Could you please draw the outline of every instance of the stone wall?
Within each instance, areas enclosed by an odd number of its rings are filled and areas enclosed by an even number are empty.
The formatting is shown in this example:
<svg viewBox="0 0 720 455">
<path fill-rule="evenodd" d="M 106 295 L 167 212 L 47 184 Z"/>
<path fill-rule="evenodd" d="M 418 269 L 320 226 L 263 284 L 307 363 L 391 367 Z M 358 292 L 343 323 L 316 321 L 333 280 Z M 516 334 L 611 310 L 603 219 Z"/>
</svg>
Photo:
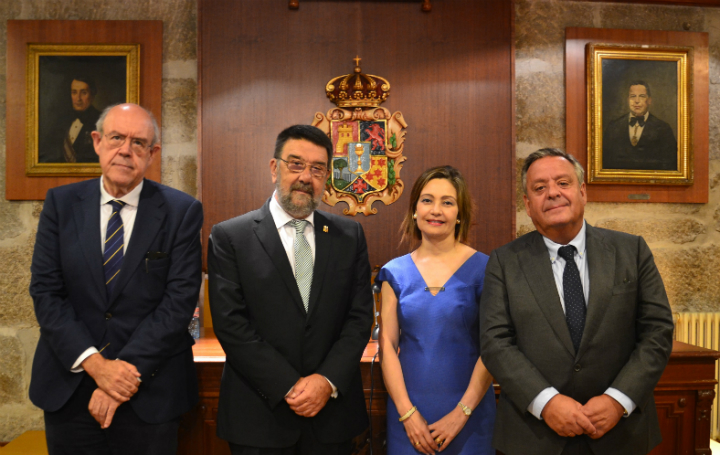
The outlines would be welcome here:
<svg viewBox="0 0 720 455">
<path fill-rule="evenodd" d="M 589 203 L 586 208 L 586 220 L 594 226 L 610 228 L 643 236 L 652 250 L 668 292 L 673 311 L 720 311 L 720 165 L 720 65 L 720 8 L 711 8 L 578 2 L 562 0 L 516 0 L 516 47 L 517 153 L 518 171 L 524 158 L 540 147 L 565 147 L 564 48 L 566 27 L 580 27 L 708 32 L 710 45 L 710 67 L 709 88 L 710 120 L 709 163 L 710 191 L 708 204 L 596 203 Z M 522 202 L 522 191 L 518 177 L 516 226 L 519 235 L 534 229 Z"/>
<path fill-rule="evenodd" d="M 162 132 L 163 146 L 162 179 L 164 183 L 196 196 L 197 146 L 196 105 L 197 69 L 197 8 L 195 0 L 0 0 L 0 124 L 0 213 L 0 262 L 2 269 L 0 276 L 0 441 L 9 441 L 26 430 L 43 429 L 42 414 L 27 399 L 32 358 L 39 334 L 39 330 L 28 291 L 32 250 L 42 202 L 10 202 L 5 200 L 5 145 L 7 20 L 69 19 L 74 20 L 163 20 L 163 35 Z"/>
<path fill-rule="evenodd" d="M 647 204 L 589 203 L 585 215 L 591 224 L 643 235 L 652 249 L 666 285 L 674 311 L 720 311 L 720 144 L 720 93 L 717 85 L 720 78 L 720 9 L 576 2 L 563 0 L 516 0 L 517 163 L 533 151 L 544 146 L 565 147 L 565 137 L 563 56 L 565 27 L 581 27 L 704 31 L 710 34 L 710 202 L 706 204 Z M 120 19 L 155 19 L 164 21 L 163 66 L 163 182 L 196 196 L 197 143 L 196 138 L 196 0 L 62 0 L 0 0 L 0 185 L 0 190 L 4 196 L 5 155 L 6 21 L 10 19 L 80 19 L 97 20 Z M 0 441 L 8 441 L 25 431 L 43 428 L 42 415 L 27 399 L 30 365 L 39 333 L 28 291 L 30 262 L 41 202 L 10 202 L 0 198 L 0 375 Z M 518 188 L 517 234 L 534 229 L 523 208 L 522 191 Z"/>
</svg>

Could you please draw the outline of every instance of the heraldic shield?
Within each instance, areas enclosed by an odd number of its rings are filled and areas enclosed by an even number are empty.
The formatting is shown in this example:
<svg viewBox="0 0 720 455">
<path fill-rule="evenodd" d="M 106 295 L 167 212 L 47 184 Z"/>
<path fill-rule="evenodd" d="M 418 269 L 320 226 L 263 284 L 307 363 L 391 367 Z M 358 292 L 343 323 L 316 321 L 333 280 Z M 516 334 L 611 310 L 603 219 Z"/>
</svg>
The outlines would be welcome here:
<svg viewBox="0 0 720 455">
<path fill-rule="evenodd" d="M 333 206 L 340 201 L 348 203 L 348 208 L 343 210 L 343 214 L 355 216 L 358 212 L 367 215 L 378 213 L 371 205 L 377 199 L 388 205 L 396 201 L 402 193 L 404 185 L 399 175 L 402 164 L 406 159 L 403 155 L 404 130 L 407 126 L 401 113 L 397 112 L 391 115 L 387 109 L 377 106 L 388 97 L 389 83 L 380 77 L 361 74 L 357 65 L 354 73 L 331 80 L 327 87 L 328 97 L 339 105 L 324 114 L 317 112 L 313 124 L 330 136 L 333 146 L 333 153 L 330 176 L 327 181 L 323 201 Z M 378 80 L 385 83 L 378 85 Z M 350 110 L 342 107 L 355 108 Z"/>
</svg>

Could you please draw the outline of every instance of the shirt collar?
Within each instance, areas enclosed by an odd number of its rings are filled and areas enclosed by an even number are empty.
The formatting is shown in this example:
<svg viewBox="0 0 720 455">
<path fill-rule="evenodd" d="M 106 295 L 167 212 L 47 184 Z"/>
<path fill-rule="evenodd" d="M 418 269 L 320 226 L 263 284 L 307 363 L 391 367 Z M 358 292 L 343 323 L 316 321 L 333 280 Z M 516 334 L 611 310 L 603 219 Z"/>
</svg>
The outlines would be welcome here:
<svg viewBox="0 0 720 455">
<path fill-rule="evenodd" d="M 649 115 L 649 109 L 643 116 L 644 121 L 647 122 Z M 631 120 L 636 117 L 632 112 L 630 113 L 629 114 L 629 120 Z"/>
<path fill-rule="evenodd" d="M 580 230 L 574 239 L 569 242 L 568 245 L 573 245 L 576 249 L 580 257 L 583 258 L 586 252 L 586 223 L 584 220 Z M 552 264 L 555 262 L 558 256 L 558 250 L 563 245 L 556 243 L 543 235 L 544 242 L 548 250 Z"/>
<path fill-rule="evenodd" d="M 275 224 L 276 228 L 279 229 L 284 226 L 289 222 L 295 219 L 287 213 L 280 205 L 276 198 L 277 191 L 274 191 L 270 201 L 269 208 Z M 314 226 L 314 210 L 308 217 L 303 218 L 309 222 L 311 226 Z"/>
<path fill-rule="evenodd" d="M 113 200 L 117 199 L 123 201 L 127 205 L 137 207 L 139 203 L 140 194 L 142 190 L 144 183 L 144 179 L 132 190 L 127 194 L 120 198 L 116 198 L 109 194 L 105 189 L 103 183 L 103 176 L 101 176 L 100 181 L 100 185 L 101 197 L 100 202 L 101 206 Z"/>
</svg>

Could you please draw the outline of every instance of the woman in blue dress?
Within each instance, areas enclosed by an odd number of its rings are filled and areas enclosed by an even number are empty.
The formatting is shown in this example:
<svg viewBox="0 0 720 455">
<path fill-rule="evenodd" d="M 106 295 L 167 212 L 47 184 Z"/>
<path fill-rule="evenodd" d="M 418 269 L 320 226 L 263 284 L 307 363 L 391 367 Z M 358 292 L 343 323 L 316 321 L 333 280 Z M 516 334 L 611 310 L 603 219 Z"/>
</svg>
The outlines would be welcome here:
<svg viewBox="0 0 720 455">
<path fill-rule="evenodd" d="M 465 244 L 471 223 L 472 205 L 466 183 L 458 171 L 450 166 L 431 168 L 418 178 L 412 189 L 410 205 L 402 225 L 403 240 L 419 246 L 412 253 L 392 260 L 381 269 L 375 281 L 382 283 L 382 326 L 380 338 L 381 360 L 384 381 L 390 397 L 387 408 L 387 454 L 393 455 L 442 452 L 446 454 L 481 455 L 495 454 L 491 444 L 495 415 L 495 402 L 491 376 L 484 366 L 479 352 L 479 304 L 488 257 Z"/>
</svg>

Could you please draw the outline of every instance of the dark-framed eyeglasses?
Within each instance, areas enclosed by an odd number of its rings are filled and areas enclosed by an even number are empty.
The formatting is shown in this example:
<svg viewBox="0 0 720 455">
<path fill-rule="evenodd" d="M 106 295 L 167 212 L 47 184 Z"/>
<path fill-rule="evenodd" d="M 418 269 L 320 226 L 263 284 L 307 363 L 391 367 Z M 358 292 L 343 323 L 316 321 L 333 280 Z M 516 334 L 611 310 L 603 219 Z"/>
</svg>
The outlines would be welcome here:
<svg viewBox="0 0 720 455">
<path fill-rule="evenodd" d="M 133 152 L 139 155 L 143 154 L 150 146 L 148 141 L 144 139 L 127 136 L 116 133 L 110 133 L 104 135 L 107 140 L 110 147 L 114 149 L 123 146 L 128 138 L 130 139 L 130 147 Z"/>
<path fill-rule="evenodd" d="M 315 177 L 320 179 L 324 179 L 327 175 L 328 171 L 327 167 L 321 165 L 309 163 L 299 160 L 292 160 L 288 161 L 281 158 L 276 158 L 279 160 L 285 162 L 288 169 L 289 170 L 294 173 L 302 173 L 309 165 L 311 174 Z"/>
</svg>

